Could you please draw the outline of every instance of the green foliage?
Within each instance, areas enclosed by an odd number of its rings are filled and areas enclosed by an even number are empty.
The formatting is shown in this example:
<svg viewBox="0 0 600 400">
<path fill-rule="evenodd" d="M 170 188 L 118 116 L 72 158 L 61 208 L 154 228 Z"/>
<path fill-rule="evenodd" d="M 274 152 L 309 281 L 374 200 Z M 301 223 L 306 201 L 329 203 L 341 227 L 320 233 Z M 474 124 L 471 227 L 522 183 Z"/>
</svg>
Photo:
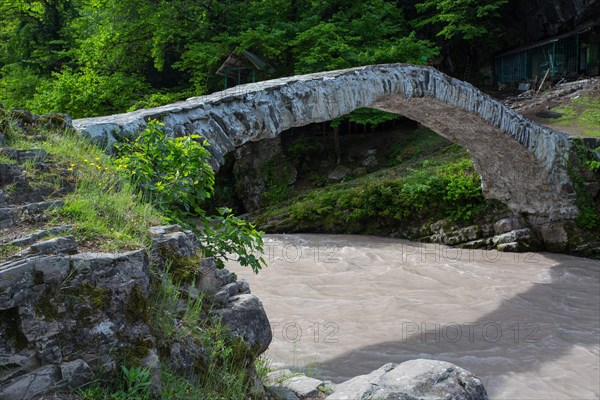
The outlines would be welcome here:
<svg viewBox="0 0 600 400">
<path fill-rule="evenodd" d="M 18 64 L 9 64 L 0 69 L 0 99 L 7 108 L 23 107 L 28 102 L 24 102 L 24 99 L 32 99 L 38 86 L 42 84 L 44 78 L 40 77 L 33 69 L 28 66 L 22 66 Z"/>
<path fill-rule="evenodd" d="M 183 91 L 181 92 L 163 92 L 151 93 L 145 96 L 140 100 L 133 104 L 127 111 L 134 111 L 139 109 L 152 108 L 184 100 L 192 95 L 192 92 Z"/>
<path fill-rule="evenodd" d="M 222 88 L 222 77 L 217 77 L 213 74 L 219 67 L 229 52 L 229 46 L 217 37 L 210 42 L 192 42 L 187 45 L 185 50 L 181 56 L 181 59 L 174 63 L 173 67 L 178 70 L 191 75 L 189 82 L 197 95 L 203 94 L 217 88 Z"/>
<path fill-rule="evenodd" d="M 162 374 L 161 378 L 162 388 L 162 395 L 163 399 L 203 399 L 208 398 L 204 388 L 192 382 L 191 382 L 175 372 L 171 371 L 164 365 L 161 369 Z"/>
<path fill-rule="evenodd" d="M 427 60 L 433 59 L 439 55 L 439 48 L 430 41 L 422 39 L 417 39 L 416 32 L 412 32 L 406 36 L 383 41 L 380 46 L 364 51 L 359 54 L 359 65 L 368 64 L 397 63 L 399 62 L 419 65 L 425 64 Z"/>
<path fill-rule="evenodd" d="M 263 355 L 257 358 L 254 362 L 255 367 L 257 376 L 260 380 L 264 382 L 267 374 L 273 371 L 272 365 L 272 361 L 267 357 Z"/>
<path fill-rule="evenodd" d="M 426 16 L 415 25 L 418 27 L 425 27 L 429 25 L 436 25 L 440 27 L 437 35 L 446 39 L 461 38 L 465 40 L 471 40 L 485 37 L 493 32 L 493 26 L 494 20 L 500 16 L 499 11 L 510 0 L 426 0 L 416 5 L 417 10 Z"/>
<path fill-rule="evenodd" d="M 148 123 L 147 127 L 134 141 L 126 141 L 116 145 L 118 154 L 115 160 L 116 168 L 125 172 L 140 187 L 146 198 L 150 200 L 161 210 L 175 221 L 186 224 L 189 218 L 203 213 L 201 203 L 212 195 L 214 180 L 214 173 L 208 162 L 210 154 L 206 148 L 206 141 L 199 142 L 200 136 L 194 135 L 174 138 L 170 138 L 160 129 L 161 123 L 153 120 Z"/>
<path fill-rule="evenodd" d="M 170 370 L 167 365 L 162 365 L 162 397 L 172 399 L 200 398 L 213 400 L 248 398 L 249 384 L 246 374 L 248 363 L 248 350 L 235 339 L 226 328 L 215 319 L 210 317 L 210 300 L 203 296 L 195 297 L 185 296 L 169 274 L 164 274 L 151 300 L 152 319 L 161 333 L 159 337 L 159 346 L 169 350 L 173 341 L 191 339 L 202 348 L 203 354 L 197 354 L 197 362 L 188 373 L 196 375 L 197 379 L 189 380 Z M 177 315 L 177 325 L 173 324 L 173 315 Z"/>
<path fill-rule="evenodd" d="M 126 110 L 132 102 L 140 97 L 149 88 L 143 81 L 129 77 L 121 73 L 101 74 L 96 70 L 87 68 L 77 71 L 65 67 L 63 70 L 52 75 L 52 79 L 44 80 L 38 88 L 33 98 L 27 105 L 38 113 L 61 112 L 67 113 L 76 118 L 114 113 Z"/>
<path fill-rule="evenodd" d="M 470 221 L 484 205 L 484 200 L 479 176 L 475 173 L 471 160 L 463 159 L 435 166 L 426 163 L 420 170 L 411 169 L 404 177 L 381 177 L 376 180 L 364 179 L 360 185 L 347 185 L 341 184 L 313 192 L 297 200 L 290 207 L 291 218 L 298 223 L 306 221 L 328 220 L 346 224 L 352 229 L 371 221 L 378 221 L 384 224 L 393 224 L 411 221 L 432 221 L 444 218 L 450 218 L 459 221 Z"/>
<path fill-rule="evenodd" d="M 2 243 L 1 245 L 0 243 L 0 261 L 3 261 L 10 256 L 11 256 L 17 253 L 20 249 L 20 247 L 10 244 L 6 243 Z"/>
<path fill-rule="evenodd" d="M 360 65 L 403 62 L 421 64 L 423 59 L 433 58 L 438 54 L 438 50 L 430 41 L 417 39 L 416 34 L 405 29 L 406 23 L 399 9 L 392 3 L 380 0 L 372 0 L 364 2 L 352 1 L 339 5 L 330 4 L 331 9 L 321 11 L 321 15 L 331 13 L 331 17 L 318 23 L 314 15 L 303 22 L 306 28 L 297 35 L 292 43 L 294 54 L 296 74 L 344 68 Z"/>
<path fill-rule="evenodd" d="M 151 385 L 150 376 L 150 369 L 148 368 L 133 367 L 129 368 L 123 365 L 121 367 L 124 378 L 125 388 L 125 392 L 124 397 L 116 397 L 123 400 L 127 399 L 145 399 L 149 397 L 150 385 Z"/>
<path fill-rule="evenodd" d="M 218 208 L 219 215 L 205 218 L 203 221 L 203 231 L 204 235 L 200 237 L 200 243 L 205 255 L 214 257 L 218 267 L 222 268 L 225 260 L 235 259 L 243 266 L 250 266 L 256 274 L 266 264 L 261 255 L 263 247 L 262 232 L 257 231 L 254 225 L 231 214 L 231 209 L 227 208 Z"/>
<path fill-rule="evenodd" d="M 79 391 L 79 395 L 85 400 L 150 400 L 150 389 L 151 383 L 150 376 L 151 372 L 149 368 L 133 367 L 128 367 L 122 364 L 121 369 L 121 374 L 118 380 L 113 385 L 113 387 L 104 387 L 97 383 L 89 387 Z"/>
<path fill-rule="evenodd" d="M 576 204 L 579 210 L 579 214 L 576 220 L 576 224 L 581 228 L 593 231 L 600 231 L 600 213 L 597 212 L 595 201 L 589 193 L 586 187 L 584 178 L 579 168 L 572 164 L 568 164 L 567 169 L 571 182 L 576 193 Z M 589 168 L 593 171 L 597 170 L 598 163 L 597 156 L 579 139 L 574 141 L 575 150 L 577 154 L 579 163 L 582 168 Z"/>
<path fill-rule="evenodd" d="M 8 145 L 13 146 L 19 142 L 23 142 L 24 132 L 22 128 L 17 121 L 13 116 L 8 109 L 0 108 L 0 130 L 4 135 Z M 15 163 L 15 161 L 3 155 L 3 162 L 8 163 Z"/>
<path fill-rule="evenodd" d="M 348 117 L 349 122 L 375 127 L 384 123 L 390 121 L 396 120 L 402 118 L 400 115 L 396 114 L 373 109 L 361 108 L 350 113 Z"/>
<path fill-rule="evenodd" d="M 261 235 L 253 225 L 232 215 L 230 209 L 220 207 L 218 215 L 209 217 L 205 215 L 201 204 L 213 194 L 214 172 L 208 162 L 211 154 L 205 149 L 206 142 L 199 142 L 200 137 L 196 135 L 174 138 L 170 138 L 160 129 L 161 123 L 150 120 L 146 129 L 133 141 L 121 143 L 117 146 L 118 154 L 115 160 L 116 169 L 123 171 L 141 190 L 145 197 L 159 208 L 172 221 L 195 229 L 198 225 L 202 228 L 201 243 L 203 253 L 207 256 L 214 256 L 219 267 L 224 267 L 224 261 L 234 257 L 244 266 L 250 266 L 256 273 L 264 264 L 264 260 L 254 254 L 260 254 L 263 246 Z"/>
<path fill-rule="evenodd" d="M 144 247 L 151 242 L 147 229 L 151 226 L 164 223 L 163 217 L 147 202 L 142 201 L 137 194 L 137 189 L 130 184 L 128 177 L 119 176 L 109 157 L 79 134 L 70 130 L 36 128 L 36 136 L 44 139 L 40 141 L 33 141 L 24 137 L 23 132 L 16 127 L 13 120 L 0 115 L 0 129 L 9 128 L 4 131 L 9 133 L 11 146 L 18 148 L 41 148 L 51 154 L 58 170 L 53 173 L 55 179 L 74 186 L 74 190 L 65 196 L 63 207 L 52 211 L 49 217 L 53 224 L 74 224 L 74 232 L 81 243 L 92 242 L 104 251 L 111 251 Z M 30 174 L 34 185 L 48 183 L 48 177 L 38 172 Z"/>
<path fill-rule="evenodd" d="M 451 217 L 456 220 L 466 221 L 470 220 L 476 207 L 483 202 L 483 195 L 481 189 L 481 182 L 480 177 L 476 174 L 462 174 L 458 171 L 448 175 L 446 179 L 446 183 L 445 192 L 443 198 L 447 201 L 454 205 L 455 209 L 452 212 Z"/>
<path fill-rule="evenodd" d="M 570 169 L 570 176 L 577 195 L 576 200 L 576 204 L 579 210 L 579 214 L 576 219 L 576 222 L 579 227 L 590 230 L 600 230 L 600 216 L 596 210 L 595 203 L 585 188 L 583 177 L 572 169 Z"/>
<path fill-rule="evenodd" d="M 157 288 L 153 293 L 150 299 L 150 307 L 151 319 L 156 328 L 161 332 L 159 345 L 169 346 L 172 341 L 181 339 L 194 334 L 194 332 L 197 328 L 199 319 L 202 313 L 208 310 L 208 304 L 203 295 L 194 298 L 188 297 L 184 297 L 180 288 L 181 283 L 178 277 L 173 274 L 173 265 L 168 265 L 167 273 L 163 274 L 158 277 Z M 174 326 L 173 321 L 173 316 L 180 314 L 182 302 L 186 306 L 183 315 L 179 315 L 180 322 L 179 326 Z"/>
<path fill-rule="evenodd" d="M 353 53 L 353 49 L 347 42 L 348 38 L 345 34 L 345 29 L 341 26 L 332 23 L 326 22 L 317 25 L 299 34 L 295 39 L 293 43 L 295 50 L 294 55 L 297 60 L 295 69 L 295 73 L 300 74 L 313 72 L 321 70 L 332 70 L 346 68 L 353 65 L 352 61 L 356 57 Z"/>
<path fill-rule="evenodd" d="M 0 2 L 0 88 L 4 89 L 1 100 L 13 107 L 32 108 L 34 112 L 56 111 L 67 112 L 77 117 L 105 114 L 151 106 L 181 98 L 222 89 L 222 78 L 214 73 L 232 51 L 250 50 L 265 59 L 275 69 L 259 73 L 259 79 L 377 63 L 400 62 L 421 63 L 437 54 L 437 46 L 410 31 L 400 5 L 384 0 L 317 2 L 302 2 L 286 0 L 235 0 L 190 2 L 185 0 L 160 1 L 146 0 L 58 0 Z"/>
</svg>

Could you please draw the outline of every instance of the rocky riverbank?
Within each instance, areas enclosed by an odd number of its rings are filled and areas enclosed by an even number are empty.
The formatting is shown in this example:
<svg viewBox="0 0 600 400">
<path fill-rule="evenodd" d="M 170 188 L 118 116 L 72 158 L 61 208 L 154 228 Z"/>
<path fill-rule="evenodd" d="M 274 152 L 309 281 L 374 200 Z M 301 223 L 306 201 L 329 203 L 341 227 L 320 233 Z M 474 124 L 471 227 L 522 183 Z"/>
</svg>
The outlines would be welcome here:
<svg viewBox="0 0 600 400">
<path fill-rule="evenodd" d="M 73 172 L 77 164 L 64 162 L 63 156 L 34 145 L 53 141 L 54 150 L 70 152 L 59 145 L 68 138 L 69 118 L 62 115 L 36 116 L 26 112 L 15 112 L 3 123 L 0 176 L 0 398 L 8 400 L 45 399 L 95 399 L 111 389 L 113 398 L 178 398 L 199 396 L 203 398 L 254 399 L 364 398 L 373 394 L 395 399 L 400 393 L 437 397 L 442 392 L 454 398 L 484 399 L 486 390 L 469 373 L 447 363 L 415 360 L 417 368 L 389 364 L 371 374 L 336 386 L 279 371 L 266 376 L 267 390 L 260 380 L 255 361 L 268 347 L 272 338 L 271 327 L 260 300 L 251 294 L 249 286 L 226 269 L 219 269 L 214 259 L 202 257 L 196 234 L 177 225 L 143 226 L 150 221 L 161 221 L 156 216 L 148 215 L 143 219 L 139 212 L 151 212 L 135 203 L 120 207 L 95 204 L 80 208 L 72 196 L 81 195 L 82 175 L 90 171 L 100 174 L 92 181 L 100 190 L 84 192 L 89 197 L 109 191 L 122 192 L 124 183 L 104 189 L 102 177 L 110 172 L 99 153 L 90 153 L 88 165 L 77 176 Z M 120 237 L 135 232 L 110 224 L 123 221 L 119 215 L 93 215 L 95 224 L 109 222 L 105 236 L 99 235 L 99 227 L 84 227 L 81 213 L 118 213 L 122 211 L 133 221 L 137 234 L 149 241 L 138 247 L 132 239 Z M 27 142 L 7 138 L 11 123 L 17 125 Z M 395 374 L 406 380 L 402 387 L 382 383 Z M 27 143 L 26 148 L 8 147 L 8 142 Z M 64 138 L 49 131 L 65 129 Z M 93 149 L 80 142 L 82 152 Z M 109 197 L 102 200 L 109 203 L 117 200 Z"/>
<path fill-rule="evenodd" d="M 577 185 L 578 201 L 583 210 L 577 220 L 539 223 L 534 216 L 512 212 L 499 201 L 484 199 L 477 174 L 467 151 L 428 130 L 409 126 L 370 134 L 350 134 L 341 137 L 342 158 L 339 164 L 332 159 L 333 152 L 326 137 L 319 137 L 314 131 L 283 133 L 282 137 L 246 145 L 236 151 L 234 160 L 229 164 L 230 174 L 225 167 L 217 178 L 222 200 L 247 212 L 246 217 L 268 233 L 332 233 L 373 234 L 468 248 L 495 249 L 501 251 L 555 251 L 590 257 L 600 257 L 600 244 L 598 233 L 600 217 L 600 174 L 586 169 L 582 154 L 595 155 L 593 148 L 581 141 L 576 147 L 579 153 L 571 155 L 571 172 Z"/>
<path fill-rule="evenodd" d="M 267 392 L 273 399 L 298 400 L 324 400 L 409 399 L 420 399 L 424 400 L 445 399 L 488 400 L 488 395 L 480 380 L 468 371 L 447 362 L 433 360 L 417 359 L 398 364 L 389 363 L 368 374 L 355 377 L 347 381 L 338 384 L 313 378 L 285 369 L 272 372 L 267 375 L 265 381 Z"/>
<path fill-rule="evenodd" d="M 165 367 L 193 381 L 204 374 L 211 365 L 210 346 L 198 341 L 197 335 L 188 332 L 186 325 L 192 323 L 208 334 L 213 324 L 223 325 L 231 334 L 238 362 L 246 368 L 249 377 L 255 376 L 253 361 L 266 350 L 271 340 L 271 331 L 267 317 L 259 300 L 251 294 L 248 285 L 225 269 L 218 269 L 211 258 L 196 261 L 197 237 L 175 225 L 152 228 L 154 243 L 150 254 L 143 249 L 124 253 L 103 253 L 80 251 L 74 236 L 69 235 L 69 226 L 41 231 L 10 241 L 9 245 L 22 247 L 0 265 L 0 399 L 29 399 L 46 393 L 70 391 L 87 387 L 101 376 L 110 379 L 125 363 L 149 369 L 152 394 L 157 397 L 161 394 L 161 369 Z M 164 306 L 164 301 L 157 302 L 167 270 L 174 272 L 181 268 L 193 270 L 194 278 L 190 283 L 174 287 L 177 308 L 164 322 L 170 324 L 171 335 L 167 336 L 157 320 L 156 307 Z M 198 303 L 194 301 L 203 300 L 195 321 L 190 317 Z M 263 392 L 259 381 L 255 381 L 255 391 Z M 50 235 L 56 235 L 53 239 L 39 240 Z"/>
<path fill-rule="evenodd" d="M 263 393 L 262 385 L 256 377 L 254 361 L 269 346 L 272 331 L 261 303 L 251 292 L 247 284 L 225 269 L 219 269 L 213 259 L 202 256 L 196 235 L 175 225 L 149 227 L 151 223 L 161 222 L 162 218 L 126 190 L 126 182 L 113 175 L 103 154 L 70 131 L 68 116 L 38 116 L 19 111 L 1 115 L 0 123 L 0 301 L 0 399 L 63 398 L 100 399 L 103 391 L 112 391 L 114 398 L 158 398 L 167 393 L 179 399 L 182 391 L 200 390 L 209 398 L 238 396 L 242 393 Z M 237 381 L 223 386 L 223 378 L 234 373 Z M 70 158 L 76 150 L 78 158 Z"/>
</svg>

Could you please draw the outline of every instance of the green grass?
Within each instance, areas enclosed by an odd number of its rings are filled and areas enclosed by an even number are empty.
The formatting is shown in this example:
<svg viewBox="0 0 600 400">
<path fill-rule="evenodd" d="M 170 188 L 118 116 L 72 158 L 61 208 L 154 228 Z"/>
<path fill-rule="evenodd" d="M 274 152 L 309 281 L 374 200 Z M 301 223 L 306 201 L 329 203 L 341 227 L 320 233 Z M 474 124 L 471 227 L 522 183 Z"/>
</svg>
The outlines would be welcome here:
<svg viewBox="0 0 600 400">
<path fill-rule="evenodd" d="M 73 224 L 74 233 L 80 242 L 89 243 L 103 251 L 112 251 L 141 248 L 150 244 L 149 227 L 161 224 L 165 218 L 149 203 L 144 201 L 126 176 L 119 172 L 109 156 L 78 134 L 70 130 L 40 128 L 42 140 L 36 141 L 26 137 L 24 132 L 13 123 L 6 123 L 11 129 L 9 146 L 21 149 L 41 148 L 50 154 L 55 165 L 49 172 L 41 172 L 36 168 L 35 163 L 27 162 L 22 165 L 32 188 L 50 187 L 55 193 L 60 190 L 61 182 L 70 182 L 74 187 L 73 191 L 65 196 L 63 207 L 51 213 L 49 224 Z"/>
<path fill-rule="evenodd" d="M 3 260 L 12 255 L 16 254 L 20 249 L 20 247 L 6 243 L 7 244 L 0 244 L 0 260 Z"/>
<path fill-rule="evenodd" d="M 566 126 L 572 126 L 581 129 L 586 136 L 600 137 L 600 95 L 594 94 L 590 94 L 581 96 L 572 100 L 571 103 L 554 108 L 553 111 L 563 114 L 560 118 L 552 120 L 555 124 Z"/>
<path fill-rule="evenodd" d="M 216 319 L 210 316 L 211 304 L 209 299 L 204 296 L 194 297 L 184 296 L 180 286 L 174 282 L 168 273 L 161 276 L 148 305 L 149 319 L 155 330 L 159 332 L 157 346 L 160 351 L 169 352 L 174 342 L 180 342 L 184 347 L 189 339 L 196 344 L 203 354 L 196 354 L 196 364 L 192 365 L 188 371 L 175 371 L 166 363 L 161 364 L 161 399 L 187 399 L 210 400 L 241 399 L 249 398 L 250 384 L 247 374 L 246 352 L 240 349 L 239 341 L 231 337 L 228 330 Z M 116 380 L 109 382 L 96 381 L 90 387 L 80 391 L 79 395 L 85 400 L 149 400 L 149 395 L 140 390 L 135 390 L 134 380 L 119 375 Z M 256 363 L 258 375 L 264 377 L 268 371 L 269 366 L 268 361 L 259 359 Z M 195 375 L 194 379 L 187 378 Z"/>
<path fill-rule="evenodd" d="M 14 159 L 10 158 L 3 154 L 0 154 L 0 164 L 17 164 L 17 163 Z"/>
<path fill-rule="evenodd" d="M 33 160 L 27 160 L 19 166 L 23 170 L 25 178 L 27 179 L 32 190 L 42 190 L 51 192 L 50 196 L 57 195 L 61 190 L 64 179 L 60 174 L 60 168 L 49 167 L 49 169 L 44 171 L 40 170 L 37 166 L 37 162 Z"/>
<path fill-rule="evenodd" d="M 388 156 L 390 166 L 401 165 L 416 160 L 425 155 L 431 154 L 442 147 L 448 145 L 449 141 L 427 128 L 419 128 L 400 139 L 396 140 L 390 148 Z"/>
</svg>

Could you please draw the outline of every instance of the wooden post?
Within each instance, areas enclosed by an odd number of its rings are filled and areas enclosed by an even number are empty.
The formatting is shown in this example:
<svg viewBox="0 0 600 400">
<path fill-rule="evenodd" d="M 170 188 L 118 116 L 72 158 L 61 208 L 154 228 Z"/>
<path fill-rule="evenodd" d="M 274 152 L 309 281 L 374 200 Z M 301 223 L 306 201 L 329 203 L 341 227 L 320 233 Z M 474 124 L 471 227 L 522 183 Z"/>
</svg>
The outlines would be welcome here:
<svg viewBox="0 0 600 400">
<path fill-rule="evenodd" d="M 540 85 L 536 93 L 540 93 L 539 92 L 542 88 L 544 83 L 548 76 L 550 72 L 550 68 L 549 67 L 543 79 L 542 80 Z"/>
</svg>

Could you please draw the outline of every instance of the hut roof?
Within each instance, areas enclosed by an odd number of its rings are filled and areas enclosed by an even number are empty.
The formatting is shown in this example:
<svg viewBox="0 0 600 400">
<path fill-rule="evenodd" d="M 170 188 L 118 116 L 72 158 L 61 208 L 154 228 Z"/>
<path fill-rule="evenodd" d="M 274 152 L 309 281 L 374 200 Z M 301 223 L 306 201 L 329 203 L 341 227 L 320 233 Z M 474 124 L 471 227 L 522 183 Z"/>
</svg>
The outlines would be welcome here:
<svg viewBox="0 0 600 400">
<path fill-rule="evenodd" d="M 259 56 L 249 51 L 245 50 L 239 53 L 235 52 L 231 53 L 225 61 L 219 68 L 216 73 L 219 75 L 225 76 L 230 75 L 229 70 L 234 70 L 247 68 L 248 69 L 254 68 L 261 71 L 265 70 L 269 72 L 273 72 L 273 68 Z"/>
</svg>

